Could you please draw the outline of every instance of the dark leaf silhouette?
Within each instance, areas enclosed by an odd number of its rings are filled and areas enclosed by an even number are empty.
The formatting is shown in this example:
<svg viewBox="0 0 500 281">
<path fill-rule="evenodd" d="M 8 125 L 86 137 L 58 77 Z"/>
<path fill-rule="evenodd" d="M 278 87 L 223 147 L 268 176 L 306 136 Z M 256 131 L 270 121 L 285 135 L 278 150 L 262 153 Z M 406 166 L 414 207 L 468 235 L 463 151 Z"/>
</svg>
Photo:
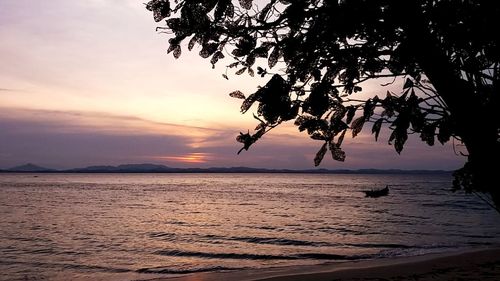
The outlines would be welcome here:
<svg viewBox="0 0 500 281">
<path fill-rule="evenodd" d="M 347 113 L 346 122 L 347 124 L 351 123 L 352 120 L 355 115 L 357 108 L 353 106 L 348 106 L 347 109 Z"/>
<path fill-rule="evenodd" d="M 277 45 L 276 47 L 274 47 L 270 55 L 268 60 L 268 64 L 269 68 L 273 68 L 277 63 L 279 59 L 280 55 L 280 49 Z"/>
<path fill-rule="evenodd" d="M 214 53 L 212 57 L 211 61 L 210 61 L 213 66 L 217 63 L 219 59 L 223 59 L 225 57 L 223 53 L 219 51 L 218 51 Z"/>
<path fill-rule="evenodd" d="M 242 103 L 241 108 L 241 112 L 243 113 L 247 112 L 249 108 L 253 105 L 256 100 L 257 102 L 257 95 L 255 94 L 251 94 L 250 96 L 246 98 L 244 102 Z"/>
<path fill-rule="evenodd" d="M 428 124 L 422 128 L 422 130 L 420 136 L 422 140 L 423 141 L 427 143 L 428 145 L 433 146 L 435 141 L 435 136 L 436 126 L 433 122 L 432 124 Z"/>
<path fill-rule="evenodd" d="M 266 4 L 266 6 L 262 9 L 260 14 L 259 16 L 259 20 L 261 21 L 265 21 L 267 16 L 268 16 L 269 11 L 270 11 L 274 4 L 274 2 L 269 2 L 271 3 Z"/>
<path fill-rule="evenodd" d="M 382 125 L 384 119 L 380 118 L 374 124 L 372 128 L 372 134 L 375 134 L 375 139 L 377 142 Z"/>
<path fill-rule="evenodd" d="M 324 156 L 325 155 L 327 151 L 327 147 L 328 143 L 325 142 L 320 149 L 316 154 L 316 155 L 314 159 L 314 165 L 316 166 L 320 165 L 321 161 L 323 160 Z"/>
<path fill-rule="evenodd" d="M 170 16 L 171 9 L 170 11 L 170 5 L 168 0 L 152 0 L 154 1 L 149 1 L 146 5 L 146 9 L 153 12 L 153 16 L 155 21 L 158 22 L 169 16 Z"/>
<path fill-rule="evenodd" d="M 217 43 L 206 43 L 208 44 L 204 44 L 202 49 L 199 54 L 203 58 L 207 58 L 216 52 L 218 45 Z"/>
<path fill-rule="evenodd" d="M 341 161 L 341 162 L 345 161 L 345 153 L 340 147 L 340 145 L 332 142 L 331 144 L 330 142 L 329 148 L 332 154 L 332 158 L 337 161 Z"/>
<path fill-rule="evenodd" d="M 247 67 L 243 67 L 245 68 L 242 68 L 235 73 L 236 75 L 240 75 L 244 73 L 247 69 Z"/>
<path fill-rule="evenodd" d="M 410 88 L 414 86 L 413 81 L 411 79 L 407 78 L 403 87 L 403 89 L 405 89 Z"/>
<path fill-rule="evenodd" d="M 361 116 L 352 121 L 351 127 L 352 131 L 353 138 L 354 137 L 356 137 L 362 129 L 365 122 L 365 120 L 364 116 Z"/>
<path fill-rule="evenodd" d="M 231 97 L 241 99 L 246 99 L 245 95 L 241 92 L 241 91 L 237 90 L 232 92 L 228 95 Z"/>
<path fill-rule="evenodd" d="M 444 124 L 441 124 L 440 128 L 439 126 L 439 132 L 437 136 L 438 139 L 440 143 L 444 145 L 444 144 L 450 140 L 452 133 L 451 128 Z"/>
<path fill-rule="evenodd" d="M 248 10 L 252 8 L 252 0 L 239 0 L 240 5 L 244 8 Z"/>
<path fill-rule="evenodd" d="M 404 145 L 408 138 L 408 136 L 406 130 L 394 130 L 391 135 L 389 139 L 389 141 L 390 145 L 393 141 L 394 143 L 394 147 L 397 153 L 399 154 L 402 152 Z"/>
</svg>

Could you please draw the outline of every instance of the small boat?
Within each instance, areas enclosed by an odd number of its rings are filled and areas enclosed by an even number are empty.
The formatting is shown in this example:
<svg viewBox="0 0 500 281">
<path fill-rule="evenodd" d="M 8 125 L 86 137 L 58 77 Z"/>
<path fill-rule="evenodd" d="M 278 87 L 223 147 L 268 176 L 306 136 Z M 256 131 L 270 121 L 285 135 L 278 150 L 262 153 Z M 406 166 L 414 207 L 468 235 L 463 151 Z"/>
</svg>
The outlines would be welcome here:
<svg viewBox="0 0 500 281">
<path fill-rule="evenodd" d="M 370 190 L 364 191 L 366 195 L 366 197 L 370 197 L 375 198 L 383 196 L 387 196 L 389 193 L 389 187 L 387 184 L 386 187 L 382 189 L 374 190 Z"/>
</svg>

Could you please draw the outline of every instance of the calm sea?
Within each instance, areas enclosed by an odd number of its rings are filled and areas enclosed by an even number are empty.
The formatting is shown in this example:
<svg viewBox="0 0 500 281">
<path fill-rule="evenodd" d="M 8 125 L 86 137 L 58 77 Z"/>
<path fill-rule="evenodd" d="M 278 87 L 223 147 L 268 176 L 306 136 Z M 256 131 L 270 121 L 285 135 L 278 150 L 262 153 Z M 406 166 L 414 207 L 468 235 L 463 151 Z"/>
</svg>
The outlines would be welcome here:
<svg viewBox="0 0 500 281">
<path fill-rule="evenodd" d="M 486 247 L 500 244 L 500 216 L 474 195 L 450 192 L 451 175 L 326 175 L 304 174 L 0 174 L 0 280 L 124 280 L 153 278 L 198 272 L 313 264 L 450 251 L 460 248 Z M 366 199 L 362 190 L 384 187 L 388 183 L 391 187 L 390 196 Z"/>
</svg>

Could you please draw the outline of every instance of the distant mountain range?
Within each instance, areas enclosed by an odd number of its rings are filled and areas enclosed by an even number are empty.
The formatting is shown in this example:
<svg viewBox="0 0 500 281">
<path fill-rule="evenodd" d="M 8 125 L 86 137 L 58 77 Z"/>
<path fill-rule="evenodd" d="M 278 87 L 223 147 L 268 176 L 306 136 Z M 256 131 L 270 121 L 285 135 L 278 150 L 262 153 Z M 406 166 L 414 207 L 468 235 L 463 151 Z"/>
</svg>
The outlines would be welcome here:
<svg viewBox="0 0 500 281">
<path fill-rule="evenodd" d="M 11 169 L 4 170 L 7 172 L 56 172 L 57 170 L 41 167 L 31 163 L 27 163 L 29 164 L 26 164 L 10 168 Z"/>
<path fill-rule="evenodd" d="M 451 173 L 451 171 L 437 170 L 412 170 L 390 169 L 359 169 L 355 170 L 341 169 L 329 170 L 331 169 L 304 169 L 300 170 L 282 169 L 248 168 L 250 167 L 222 167 L 200 168 L 176 168 L 155 164 L 128 164 L 116 166 L 91 166 L 83 168 L 79 168 L 64 170 L 51 169 L 39 166 L 29 163 L 27 164 L 0 171 L 1 172 L 32 173 L 45 173 L 49 172 L 68 173 L 304 173 L 327 174 L 436 174 Z"/>
</svg>

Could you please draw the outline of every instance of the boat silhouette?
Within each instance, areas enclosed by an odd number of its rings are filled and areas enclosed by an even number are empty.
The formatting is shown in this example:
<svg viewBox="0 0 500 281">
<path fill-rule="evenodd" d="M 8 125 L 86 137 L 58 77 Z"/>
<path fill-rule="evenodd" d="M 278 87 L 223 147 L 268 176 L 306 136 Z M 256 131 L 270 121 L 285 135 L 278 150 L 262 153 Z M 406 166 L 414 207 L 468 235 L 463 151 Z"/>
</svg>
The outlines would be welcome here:
<svg viewBox="0 0 500 281">
<path fill-rule="evenodd" d="M 365 193 L 366 197 L 370 197 L 375 198 L 383 196 L 387 196 L 389 193 L 389 187 L 387 184 L 386 187 L 382 189 L 375 190 L 371 189 L 373 190 L 362 191 Z"/>
</svg>

